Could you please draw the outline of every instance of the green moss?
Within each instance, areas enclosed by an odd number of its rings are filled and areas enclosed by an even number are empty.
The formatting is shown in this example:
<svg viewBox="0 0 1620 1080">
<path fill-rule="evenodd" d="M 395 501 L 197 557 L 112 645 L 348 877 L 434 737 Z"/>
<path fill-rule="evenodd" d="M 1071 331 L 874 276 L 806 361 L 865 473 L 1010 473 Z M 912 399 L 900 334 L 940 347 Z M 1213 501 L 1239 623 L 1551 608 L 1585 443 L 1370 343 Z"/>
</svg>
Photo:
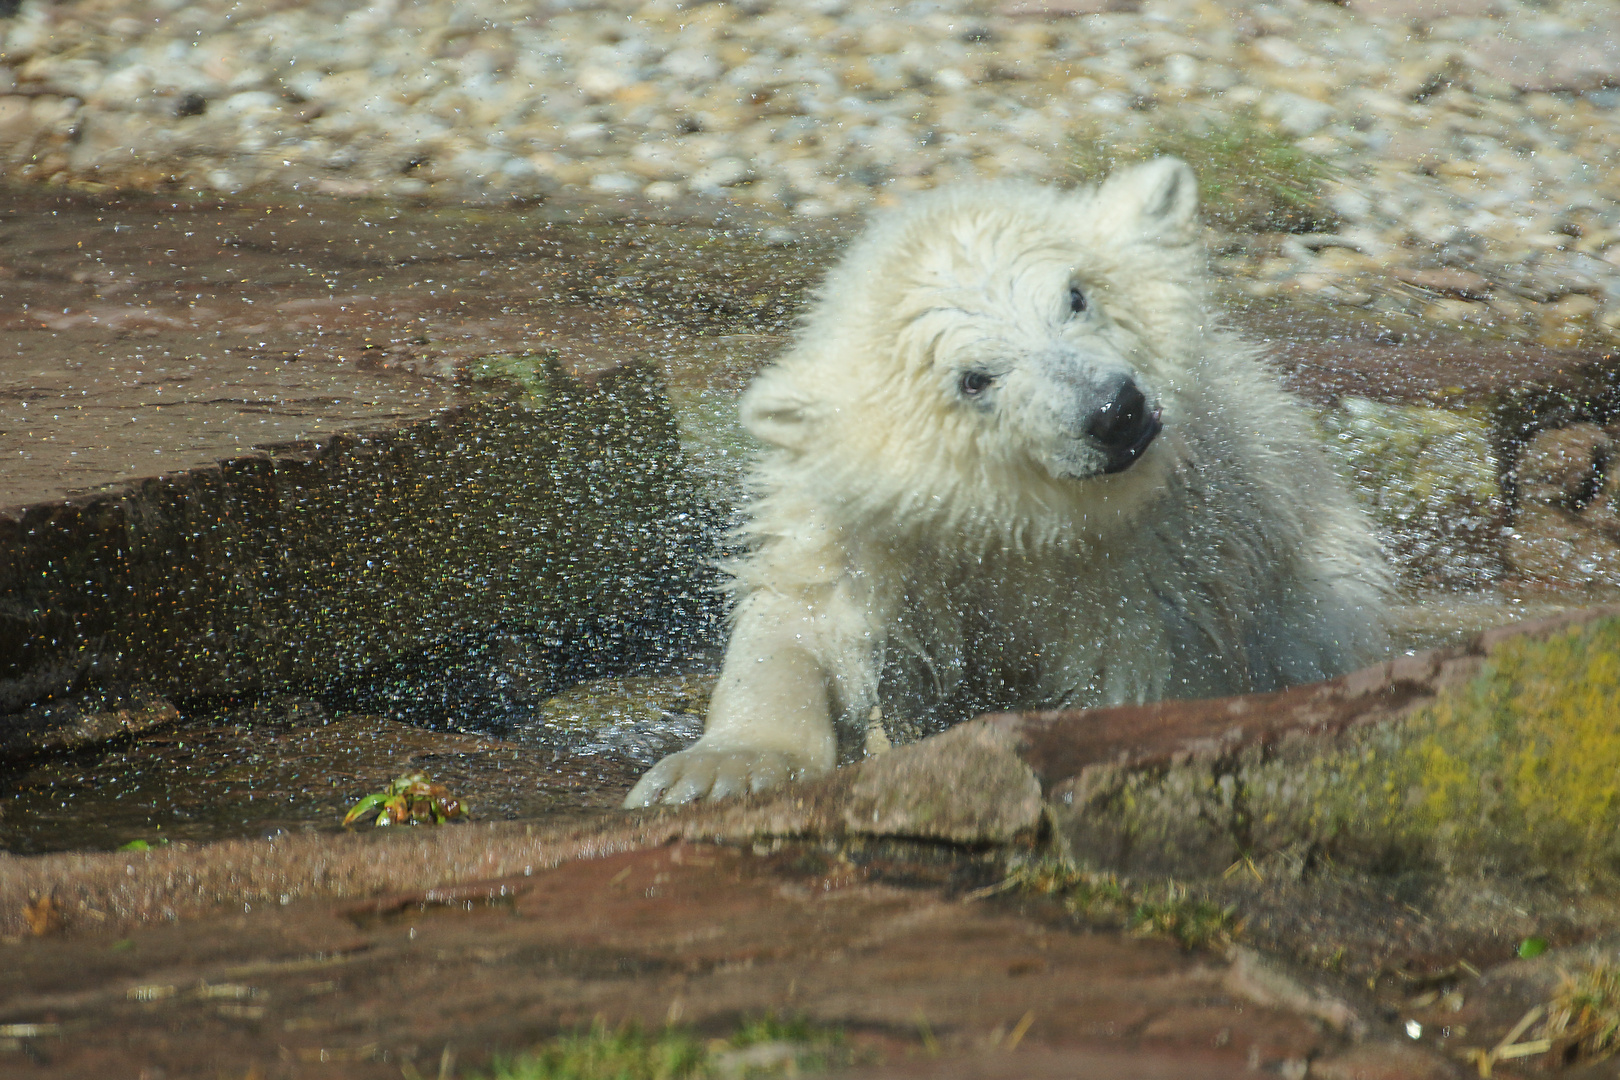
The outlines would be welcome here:
<svg viewBox="0 0 1620 1080">
<path fill-rule="evenodd" d="M 1215 227 L 1232 231 L 1314 231 L 1331 227 L 1335 220 L 1323 197 L 1323 184 L 1336 172 L 1326 161 L 1300 149 L 1289 135 L 1250 110 L 1219 119 L 1154 111 L 1150 121 L 1134 129 L 1111 126 L 1105 131 L 1099 126 L 1077 132 L 1070 165 L 1079 178 L 1092 183 L 1120 166 L 1161 156 L 1176 156 L 1186 161 L 1197 172 L 1204 218 Z"/>
<path fill-rule="evenodd" d="M 703 1043 L 690 1032 L 672 1028 L 649 1034 L 630 1026 L 611 1032 L 600 1022 L 583 1034 L 561 1036 L 535 1051 L 512 1060 L 496 1061 L 489 1080 L 681 1080 L 712 1075 L 708 1052 Z"/>
<path fill-rule="evenodd" d="M 530 409 L 541 408 L 553 395 L 553 387 L 560 376 L 560 368 L 554 353 L 536 353 L 491 355 L 474 360 L 468 366 L 467 377 L 476 385 L 515 390 L 513 401 Z"/>
<path fill-rule="evenodd" d="M 497 1060 L 487 1080 L 683 1080 L 687 1078 L 796 1076 L 806 1072 L 822 1072 L 856 1063 L 842 1031 L 821 1027 L 804 1020 L 767 1016 L 745 1021 L 729 1038 L 704 1040 L 688 1029 L 671 1027 L 647 1034 L 632 1024 L 611 1031 L 599 1020 L 588 1032 L 560 1036 L 518 1058 Z"/>
<path fill-rule="evenodd" d="M 1001 886 L 1059 899 L 1068 912 L 1084 922 L 1120 926 L 1137 935 L 1167 937 L 1187 948 L 1219 948 L 1230 944 L 1242 932 L 1233 910 L 1192 894 L 1184 884 L 1169 880 L 1150 885 L 1136 885 L 1111 874 L 1082 869 L 1064 860 L 1043 860 L 1015 868 Z"/>
<path fill-rule="evenodd" d="M 1161 769 L 1094 770 L 1072 804 L 1055 809 L 1057 827 L 1076 856 L 1130 873 L 1187 879 L 1216 874 L 1245 857 L 1263 866 L 1301 867 L 1324 857 L 1346 868 L 1381 873 L 1498 874 L 1551 882 L 1572 890 L 1620 882 L 1620 618 L 1609 618 L 1536 639 L 1527 637 L 1503 641 L 1474 675 L 1405 717 L 1327 737 L 1290 739 L 1220 755 L 1200 755 Z M 1083 894 L 1117 906 L 1104 881 Z"/>
<path fill-rule="evenodd" d="M 1576 880 L 1620 873 L 1620 619 L 1607 619 L 1560 633 L 1546 640 L 1514 639 L 1503 644 L 1476 678 L 1350 753 L 1322 762 L 1323 775 L 1337 780 L 1325 786 L 1318 812 L 1330 832 L 1353 839 L 1357 833 L 1448 865 L 1569 876 Z"/>
</svg>

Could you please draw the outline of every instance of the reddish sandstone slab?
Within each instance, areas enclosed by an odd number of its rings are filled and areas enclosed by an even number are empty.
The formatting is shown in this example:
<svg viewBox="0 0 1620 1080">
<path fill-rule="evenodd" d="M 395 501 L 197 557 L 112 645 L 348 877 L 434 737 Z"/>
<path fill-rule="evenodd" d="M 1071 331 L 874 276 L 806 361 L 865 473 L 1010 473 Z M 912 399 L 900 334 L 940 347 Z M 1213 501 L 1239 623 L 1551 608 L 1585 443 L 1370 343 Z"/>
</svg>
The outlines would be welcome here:
<svg viewBox="0 0 1620 1080">
<path fill-rule="evenodd" d="M 672 1017 L 710 1034 L 724 1033 L 742 1017 L 772 1011 L 839 1026 L 886 1063 L 854 1075 L 1239 1077 L 1252 1068 L 1281 1069 L 1342 1047 L 1344 1038 L 1307 1016 L 1260 1005 L 1228 990 L 1218 957 L 1184 953 L 1168 943 L 1090 932 L 1015 905 L 964 903 L 945 886 L 899 887 L 847 859 L 791 844 L 764 856 L 708 845 L 680 844 L 608 856 L 455 891 L 343 908 L 309 901 L 215 914 L 183 923 L 11 942 L 1 947 L 11 977 L 0 991 L 0 1023 L 44 1025 L 29 1043 L 37 1078 L 125 1074 L 160 1068 L 170 1077 L 244 1073 L 257 1064 L 268 1076 L 325 1074 L 312 1068 L 325 1062 L 352 1078 L 398 1076 L 401 1061 L 435 1064 L 448 1043 L 467 1066 L 601 1017 L 656 1027 Z M 1007 1047 L 1008 1032 L 1022 1026 L 1018 1047 Z"/>
</svg>

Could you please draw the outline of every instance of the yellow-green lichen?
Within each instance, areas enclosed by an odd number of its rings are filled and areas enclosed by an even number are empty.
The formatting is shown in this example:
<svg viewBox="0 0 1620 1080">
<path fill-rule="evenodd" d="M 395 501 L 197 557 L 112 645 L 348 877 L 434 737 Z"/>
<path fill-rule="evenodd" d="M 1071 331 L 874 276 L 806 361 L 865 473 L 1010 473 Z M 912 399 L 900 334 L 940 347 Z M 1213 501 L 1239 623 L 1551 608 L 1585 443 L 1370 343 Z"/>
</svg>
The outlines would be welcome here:
<svg viewBox="0 0 1620 1080">
<path fill-rule="evenodd" d="M 1358 832 L 1425 849 L 1442 863 L 1527 872 L 1553 872 L 1580 877 L 1620 872 L 1620 619 L 1609 619 L 1564 631 L 1544 640 L 1519 638 L 1502 644 L 1471 684 L 1451 690 L 1398 726 L 1367 740 L 1359 750 L 1322 761 L 1320 768 L 1339 779 L 1324 786 L 1318 819 L 1340 834 Z"/>
<path fill-rule="evenodd" d="M 1216 872 L 1240 859 L 1327 857 L 1341 864 L 1380 872 L 1427 871 L 1550 876 L 1572 887 L 1620 877 L 1620 618 L 1609 618 L 1538 639 L 1529 637 L 1502 642 L 1475 675 L 1404 718 L 1326 738 L 1302 737 L 1213 757 L 1199 755 L 1160 770 L 1092 769 L 1072 804 L 1054 811 L 1066 841 L 1078 857 L 1135 872 L 1196 877 Z"/>
</svg>

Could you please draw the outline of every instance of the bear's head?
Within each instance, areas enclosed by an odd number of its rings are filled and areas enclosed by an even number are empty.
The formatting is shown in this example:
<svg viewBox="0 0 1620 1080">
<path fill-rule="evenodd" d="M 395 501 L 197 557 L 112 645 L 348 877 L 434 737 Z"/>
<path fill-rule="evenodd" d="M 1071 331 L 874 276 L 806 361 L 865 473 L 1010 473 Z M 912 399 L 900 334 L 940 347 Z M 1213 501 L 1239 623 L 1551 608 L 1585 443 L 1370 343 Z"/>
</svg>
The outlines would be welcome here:
<svg viewBox="0 0 1620 1080">
<path fill-rule="evenodd" d="M 1178 392 L 1201 345 L 1204 321 L 1196 219 L 1196 179 L 1183 161 L 1165 158 L 1116 173 L 1099 187 L 1071 191 L 1020 183 L 958 185 L 922 195 L 875 225 L 830 274 L 793 350 L 760 376 L 741 402 L 744 424 L 765 443 L 823 459 L 829 483 L 884 485 L 873 473 L 900 476 L 916 496 L 984 503 L 988 489 L 1017 490 L 1051 505 L 1043 491 L 1083 495 L 1091 505 L 1156 483 L 1152 462 L 1163 456 L 1161 430 L 1175 428 Z"/>
</svg>

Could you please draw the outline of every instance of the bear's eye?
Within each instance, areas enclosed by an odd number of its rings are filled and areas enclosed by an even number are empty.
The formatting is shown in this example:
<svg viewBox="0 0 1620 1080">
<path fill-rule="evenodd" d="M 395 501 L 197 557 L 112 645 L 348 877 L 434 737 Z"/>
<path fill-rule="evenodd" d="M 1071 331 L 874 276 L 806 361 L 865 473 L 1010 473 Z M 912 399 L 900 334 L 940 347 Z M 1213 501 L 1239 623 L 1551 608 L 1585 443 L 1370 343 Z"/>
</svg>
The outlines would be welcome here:
<svg viewBox="0 0 1620 1080">
<path fill-rule="evenodd" d="M 1087 301 L 1081 289 L 1077 286 L 1072 286 L 1069 292 L 1070 306 L 1072 313 L 1079 313 L 1084 312 L 1087 308 Z"/>
<path fill-rule="evenodd" d="M 962 393 L 967 396 L 971 397 L 980 395 L 993 384 L 994 377 L 987 373 L 979 371 L 967 371 L 961 376 L 959 385 Z"/>
</svg>

